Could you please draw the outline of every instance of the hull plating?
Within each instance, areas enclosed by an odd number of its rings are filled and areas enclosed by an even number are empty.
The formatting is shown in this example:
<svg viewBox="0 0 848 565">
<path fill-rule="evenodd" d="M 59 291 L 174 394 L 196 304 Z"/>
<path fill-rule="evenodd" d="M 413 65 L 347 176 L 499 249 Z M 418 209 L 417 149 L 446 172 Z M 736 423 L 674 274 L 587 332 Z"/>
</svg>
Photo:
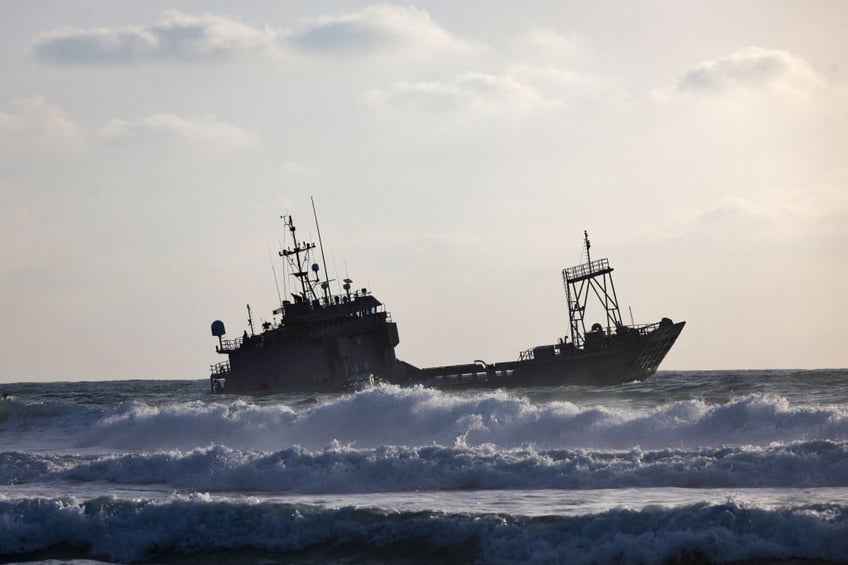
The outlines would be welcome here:
<svg viewBox="0 0 848 565">
<path fill-rule="evenodd" d="M 536 358 L 491 364 L 470 364 L 425 368 L 421 369 L 387 356 L 381 350 L 379 341 L 372 341 L 365 356 L 374 360 L 369 366 L 375 370 L 358 375 L 338 371 L 345 364 L 334 363 L 327 353 L 327 348 L 319 343 L 310 348 L 301 346 L 287 353 L 285 348 L 268 347 L 264 352 L 246 351 L 241 354 L 250 362 L 239 363 L 239 354 L 232 356 L 234 366 L 225 377 L 213 375 L 213 391 L 222 393 L 255 394 L 286 392 L 339 392 L 380 381 L 406 386 L 420 385 L 437 388 L 501 388 L 570 385 L 612 385 L 641 380 L 653 375 L 683 329 L 685 322 L 659 324 L 651 331 L 629 340 L 608 339 L 597 351 L 578 350 L 554 355 L 549 358 Z"/>
</svg>

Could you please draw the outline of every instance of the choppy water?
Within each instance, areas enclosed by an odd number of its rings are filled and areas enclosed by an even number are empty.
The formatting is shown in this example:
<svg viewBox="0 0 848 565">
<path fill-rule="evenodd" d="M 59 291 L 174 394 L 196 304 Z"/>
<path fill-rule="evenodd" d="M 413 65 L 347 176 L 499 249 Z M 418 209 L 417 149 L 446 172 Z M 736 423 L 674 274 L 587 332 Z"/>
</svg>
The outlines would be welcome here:
<svg viewBox="0 0 848 565">
<path fill-rule="evenodd" d="M 117 381 L 101 383 L 21 383 L 0 386 L 11 397 L 0 402 L 0 561 L 62 559 L 125 562 L 325 562 L 638 563 L 763 562 L 806 559 L 833 562 L 848 560 L 848 370 L 661 372 L 646 382 L 612 387 L 553 387 L 453 393 L 387 386 L 347 395 L 210 396 L 207 381 Z"/>
</svg>

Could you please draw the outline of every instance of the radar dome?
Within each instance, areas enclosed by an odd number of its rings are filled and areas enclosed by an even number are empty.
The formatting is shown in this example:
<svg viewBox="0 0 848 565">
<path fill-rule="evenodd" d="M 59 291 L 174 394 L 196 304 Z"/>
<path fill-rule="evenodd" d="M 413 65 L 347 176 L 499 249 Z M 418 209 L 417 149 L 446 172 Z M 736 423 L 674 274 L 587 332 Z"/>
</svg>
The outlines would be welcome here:
<svg viewBox="0 0 848 565">
<path fill-rule="evenodd" d="M 225 335 L 225 327 L 224 323 L 220 320 L 214 320 L 211 325 L 211 331 L 213 336 L 218 337 Z"/>
</svg>

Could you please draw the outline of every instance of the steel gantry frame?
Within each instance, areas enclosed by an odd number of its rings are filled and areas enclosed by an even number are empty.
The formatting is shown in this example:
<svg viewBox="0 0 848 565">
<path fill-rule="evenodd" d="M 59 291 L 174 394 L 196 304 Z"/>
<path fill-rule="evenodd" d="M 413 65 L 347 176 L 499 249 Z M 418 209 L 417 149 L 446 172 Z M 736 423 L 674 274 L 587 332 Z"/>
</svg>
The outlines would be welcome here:
<svg viewBox="0 0 848 565">
<path fill-rule="evenodd" d="M 585 311 L 591 289 L 604 308 L 606 315 L 606 331 L 607 335 L 611 334 L 613 328 L 617 328 L 622 325 L 620 311 L 613 281 L 612 274 L 613 269 L 606 258 L 595 261 L 591 261 L 590 250 L 591 245 L 586 231 L 584 231 L 584 242 L 587 259 L 586 263 L 563 269 L 562 273 L 569 313 L 571 338 L 574 347 L 581 348 L 585 343 L 586 328 L 585 323 Z"/>
</svg>

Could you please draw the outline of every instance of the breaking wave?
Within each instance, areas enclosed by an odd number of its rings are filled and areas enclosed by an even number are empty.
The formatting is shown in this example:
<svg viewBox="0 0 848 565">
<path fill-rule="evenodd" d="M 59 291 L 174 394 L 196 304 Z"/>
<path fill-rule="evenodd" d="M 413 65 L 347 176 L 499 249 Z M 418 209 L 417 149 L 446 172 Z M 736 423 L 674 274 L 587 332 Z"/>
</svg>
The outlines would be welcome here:
<svg viewBox="0 0 848 565">
<path fill-rule="evenodd" d="M 277 451 L 295 446 L 318 450 L 337 442 L 363 448 L 397 445 L 412 446 L 492 446 L 511 448 L 531 445 L 541 449 L 671 449 L 800 442 L 817 440 L 848 441 L 848 410 L 842 406 L 793 406 L 785 398 L 763 394 L 747 395 L 717 405 L 698 400 L 683 400 L 653 408 L 597 407 L 557 401 L 541 404 L 501 391 L 456 395 L 421 388 L 405 389 L 388 386 L 297 407 L 236 400 L 213 402 L 194 401 L 157 405 L 133 401 L 102 409 L 78 406 L 27 404 L 13 400 L 6 401 L 0 423 L 5 432 L 0 448 L 53 445 L 71 448 L 134 451 L 190 449 L 200 446 L 225 445 L 234 449 Z"/>
<path fill-rule="evenodd" d="M 98 456 L 38 455 L 15 452 L 0 453 L 0 483 L 11 485 L 62 481 L 83 482 L 105 481 L 115 484 L 161 484 L 170 488 L 215 491 L 326 493 L 351 493 L 401 491 L 472 489 L 585 489 L 644 487 L 727 488 L 776 487 L 848 487 L 848 442 L 815 441 L 782 446 L 707 448 L 695 450 L 668 449 L 644 452 L 639 448 L 627 451 L 539 450 L 531 447 L 499 450 L 490 447 L 388 447 L 365 449 L 337 446 L 314 452 L 298 447 L 271 453 L 237 450 L 221 446 L 167 452 Z"/>
<path fill-rule="evenodd" d="M 104 497 L 82 502 L 71 497 L 21 500 L 0 499 L 0 515 L 4 516 L 4 535 L 0 537 L 0 558 L 19 556 L 46 559 L 56 555 L 67 557 L 71 547 L 77 557 L 122 561 L 155 560 L 234 556 L 257 560 L 265 556 L 285 556 L 288 561 L 318 562 L 342 558 L 347 562 L 384 560 L 421 563 L 434 561 L 503 563 L 556 561 L 614 563 L 734 561 L 809 559 L 840 561 L 848 552 L 848 513 L 841 505 L 807 505 L 790 510 L 763 510 L 732 501 L 722 504 L 703 503 L 676 508 L 650 507 L 640 510 L 617 509 L 578 517 L 444 514 L 439 512 L 400 512 L 351 508 L 329 509 L 269 502 L 216 500 L 204 494 L 161 502 L 133 501 Z"/>
</svg>

